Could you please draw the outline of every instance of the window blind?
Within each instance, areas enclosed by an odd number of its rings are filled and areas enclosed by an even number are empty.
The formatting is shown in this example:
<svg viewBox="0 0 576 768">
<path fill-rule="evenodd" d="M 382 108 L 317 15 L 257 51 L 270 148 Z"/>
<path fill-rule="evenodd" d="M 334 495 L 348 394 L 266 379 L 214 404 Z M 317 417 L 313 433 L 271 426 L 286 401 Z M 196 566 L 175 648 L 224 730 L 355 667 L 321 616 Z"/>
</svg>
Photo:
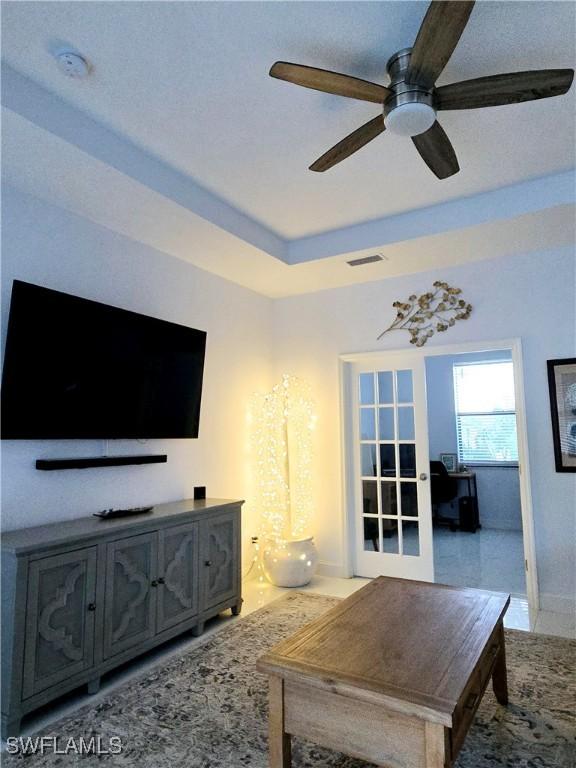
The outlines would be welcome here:
<svg viewBox="0 0 576 768">
<path fill-rule="evenodd" d="M 453 369 L 458 451 L 459 461 L 465 464 L 516 464 L 518 459 L 513 370 L 512 361 L 496 361 L 487 363 L 454 364 Z"/>
</svg>

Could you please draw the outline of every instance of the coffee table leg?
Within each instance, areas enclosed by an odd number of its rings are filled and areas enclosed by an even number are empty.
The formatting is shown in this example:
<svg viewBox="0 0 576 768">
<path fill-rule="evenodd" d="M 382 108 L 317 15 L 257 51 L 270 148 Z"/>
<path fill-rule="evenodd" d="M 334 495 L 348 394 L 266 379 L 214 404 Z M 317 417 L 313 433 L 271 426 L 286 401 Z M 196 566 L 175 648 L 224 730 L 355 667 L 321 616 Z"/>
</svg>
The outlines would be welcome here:
<svg viewBox="0 0 576 768">
<path fill-rule="evenodd" d="M 508 704 L 508 692 L 506 664 L 505 645 L 505 640 L 503 624 L 501 623 L 498 630 L 499 642 L 499 651 L 493 668 L 492 681 L 494 693 L 499 703 L 504 705 Z"/>
<path fill-rule="evenodd" d="M 446 728 L 439 724 L 426 721 L 425 724 L 425 746 L 426 760 L 425 764 L 426 768 L 447 768 L 451 765 L 450 758 L 450 753 L 448 739 L 448 732 Z"/>
<path fill-rule="evenodd" d="M 282 678 L 275 676 L 270 676 L 269 683 L 269 762 L 270 768 L 291 768 L 291 736 L 284 731 L 284 682 Z"/>
</svg>

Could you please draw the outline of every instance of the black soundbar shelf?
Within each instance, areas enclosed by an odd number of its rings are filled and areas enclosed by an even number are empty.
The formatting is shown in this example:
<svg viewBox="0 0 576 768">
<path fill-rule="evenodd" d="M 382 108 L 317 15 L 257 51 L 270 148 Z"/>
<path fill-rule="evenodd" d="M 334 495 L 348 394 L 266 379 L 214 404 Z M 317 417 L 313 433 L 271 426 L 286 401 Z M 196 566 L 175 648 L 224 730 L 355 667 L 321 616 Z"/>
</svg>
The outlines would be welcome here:
<svg viewBox="0 0 576 768">
<path fill-rule="evenodd" d="M 136 465 L 167 463 L 167 454 L 159 454 L 157 455 L 131 455 L 78 458 L 42 459 L 36 460 L 36 469 L 41 470 L 48 471 L 72 469 L 83 469 L 97 467 Z"/>
</svg>

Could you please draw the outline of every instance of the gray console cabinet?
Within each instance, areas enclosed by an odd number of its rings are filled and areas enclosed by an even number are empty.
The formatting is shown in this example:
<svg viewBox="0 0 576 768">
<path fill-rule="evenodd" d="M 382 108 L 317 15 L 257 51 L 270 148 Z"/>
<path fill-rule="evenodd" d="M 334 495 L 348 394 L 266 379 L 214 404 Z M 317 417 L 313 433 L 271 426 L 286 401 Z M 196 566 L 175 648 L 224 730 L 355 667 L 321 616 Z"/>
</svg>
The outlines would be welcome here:
<svg viewBox="0 0 576 768">
<path fill-rule="evenodd" d="M 156 634 L 156 625 L 155 616 L 156 606 L 158 570 L 157 565 L 157 531 L 121 539 L 107 543 L 106 550 L 105 589 L 104 658 L 109 658 L 133 646 L 138 646 Z"/>
<path fill-rule="evenodd" d="M 64 554 L 50 556 L 30 562 L 28 572 L 27 619 L 26 624 L 23 675 L 23 697 L 28 698 L 94 666 L 94 648 L 95 612 L 91 609 L 95 604 L 97 547 L 91 547 Z"/>
<path fill-rule="evenodd" d="M 239 524 L 239 518 L 228 515 L 218 515 L 212 519 L 204 521 L 201 531 L 202 563 L 205 570 L 205 577 L 202 583 L 203 593 L 203 604 L 207 607 L 212 607 L 231 600 L 239 589 L 239 575 L 235 565 L 238 558 Z"/>
<path fill-rule="evenodd" d="M 240 513 L 242 501 L 208 500 L 161 504 L 145 515 L 105 521 L 92 517 L 9 532 L 2 535 L 2 737 L 18 734 L 22 716 L 68 691 L 87 683 L 89 692 L 97 692 L 101 674 L 184 631 L 201 634 L 206 620 L 229 607 L 236 615 L 241 609 L 241 578 Z"/>
<path fill-rule="evenodd" d="M 199 582 L 197 575 L 199 560 L 199 523 L 192 523 L 173 527 L 159 531 L 159 573 L 164 575 L 158 577 L 157 606 L 157 623 L 158 631 L 163 631 L 186 620 L 197 616 L 199 608 Z M 237 520 L 239 516 L 226 514 L 225 518 Z M 202 522 L 202 526 L 210 525 L 210 520 Z"/>
</svg>

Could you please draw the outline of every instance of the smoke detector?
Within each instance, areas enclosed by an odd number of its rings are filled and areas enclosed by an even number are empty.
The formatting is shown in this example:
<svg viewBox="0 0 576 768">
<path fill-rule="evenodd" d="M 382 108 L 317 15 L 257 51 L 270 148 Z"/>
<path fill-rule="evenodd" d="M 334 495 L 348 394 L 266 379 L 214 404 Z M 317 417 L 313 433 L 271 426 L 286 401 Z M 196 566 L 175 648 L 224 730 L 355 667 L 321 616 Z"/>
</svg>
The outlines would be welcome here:
<svg viewBox="0 0 576 768">
<path fill-rule="evenodd" d="M 89 74 L 90 68 L 87 61 L 79 54 L 69 51 L 57 53 L 56 58 L 60 71 L 68 77 L 76 79 L 80 79 L 84 78 Z"/>
</svg>

